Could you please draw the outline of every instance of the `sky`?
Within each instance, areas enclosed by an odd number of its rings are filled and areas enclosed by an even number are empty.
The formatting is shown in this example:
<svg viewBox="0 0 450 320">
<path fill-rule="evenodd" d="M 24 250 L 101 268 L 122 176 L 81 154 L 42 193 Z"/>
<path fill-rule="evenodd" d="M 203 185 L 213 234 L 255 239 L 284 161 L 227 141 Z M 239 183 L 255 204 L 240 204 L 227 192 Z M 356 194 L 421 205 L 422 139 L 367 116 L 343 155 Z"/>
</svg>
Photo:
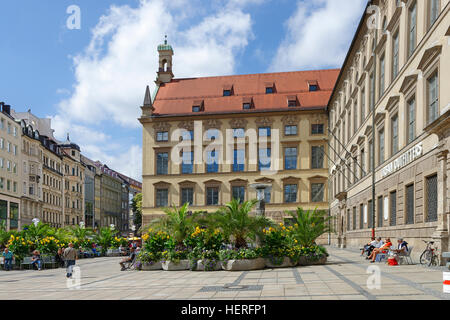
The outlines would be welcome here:
<svg viewBox="0 0 450 320">
<path fill-rule="evenodd" d="M 80 145 L 83 154 L 94 160 L 99 160 L 115 170 L 141 181 L 142 167 L 142 128 L 138 120 L 147 84 L 154 93 L 158 61 L 157 46 L 164 41 L 165 34 L 174 49 L 173 70 L 176 78 L 324 69 L 341 67 L 365 7 L 366 0 L 110 0 L 28 0 L 12 1 L 0 0 L 1 23 L 0 34 L 0 100 L 10 105 L 18 112 L 30 111 L 37 116 L 51 118 L 56 138 L 63 141 L 69 132 L 71 141 Z M 79 11 L 67 10 L 76 5 Z"/>
</svg>

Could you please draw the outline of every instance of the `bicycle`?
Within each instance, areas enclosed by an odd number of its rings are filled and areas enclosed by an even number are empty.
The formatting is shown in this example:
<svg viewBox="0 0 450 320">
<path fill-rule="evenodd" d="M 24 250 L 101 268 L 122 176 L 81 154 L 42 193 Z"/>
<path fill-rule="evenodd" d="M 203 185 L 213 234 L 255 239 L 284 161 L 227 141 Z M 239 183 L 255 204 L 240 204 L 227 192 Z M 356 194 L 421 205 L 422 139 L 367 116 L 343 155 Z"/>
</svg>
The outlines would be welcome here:
<svg viewBox="0 0 450 320">
<path fill-rule="evenodd" d="M 420 264 L 423 265 L 427 265 L 428 267 L 433 266 L 439 266 L 439 258 L 437 254 L 437 248 L 432 248 L 431 246 L 435 243 L 432 241 L 427 241 L 423 240 L 427 245 L 427 246 L 423 253 L 421 254 L 420 259 Z"/>
</svg>

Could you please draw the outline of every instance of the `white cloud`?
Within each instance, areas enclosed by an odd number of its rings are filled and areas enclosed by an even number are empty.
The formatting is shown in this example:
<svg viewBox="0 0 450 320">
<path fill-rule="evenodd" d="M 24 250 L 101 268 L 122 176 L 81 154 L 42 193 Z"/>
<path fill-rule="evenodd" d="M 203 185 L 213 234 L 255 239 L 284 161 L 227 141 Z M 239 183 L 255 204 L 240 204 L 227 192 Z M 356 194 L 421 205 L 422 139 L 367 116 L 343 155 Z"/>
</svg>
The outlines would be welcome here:
<svg viewBox="0 0 450 320">
<path fill-rule="evenodd" d="M 174 1 L 154 0 L 141 0 L 137 8 L 126 6 L 112 6 L 93 29 L 90 43 L 82 53 L 73 57 L 75 80 L 71 95 L 60 102 L 58 106 L 58 114 L 53 120 L 56 136 L 60 139 L 65 139 L 65 133 L 70 132 L 71 140 L 79 144 L 84 154 L 92 159 L 102 161 L 112 168 L 140 179 L 141 171 L 141 148 L 136 145 L 125 145 L 111 148 L 111 142 L 116 140 L 113 133 L 107 134 L 102 131 L 102 123 L 133 129 L 138 133 L 140 125 L 137 119 L 140 115 L 140 106 L 143 102 L 145 86 L 149 83 L 153 92 L 158 65 L 157 46 L 162 42 L 166 33 L 175 51 L 173 71 L 176 77 L 185 77 L 232 74 L 235 70 L 235 57 L 245 47 L 252 36 L 250 15 L 243 12 L 243 5 L 260 3 L 265 0 L 247 0 L 238 6 L 236 0 L 228 0 L 226 6 L 218 6 L 212 14 L 201 16 L 205 11 L 205 1 L 178 0 Z"/>
<path fill-rule="evenodd" d="M 280 45 L 276 55 L 270 67 L 271 71 L 284 71 L 314 69 L 329 67 L 341 67 L 344 60 L 362 14 L 365 7 L 366 1 L 360 0 L 326 0 L 306 1 L 302 0 L 297 2 L 297 8 L 295 12 L 286 23 L 287 35 Z"/>
</svg>

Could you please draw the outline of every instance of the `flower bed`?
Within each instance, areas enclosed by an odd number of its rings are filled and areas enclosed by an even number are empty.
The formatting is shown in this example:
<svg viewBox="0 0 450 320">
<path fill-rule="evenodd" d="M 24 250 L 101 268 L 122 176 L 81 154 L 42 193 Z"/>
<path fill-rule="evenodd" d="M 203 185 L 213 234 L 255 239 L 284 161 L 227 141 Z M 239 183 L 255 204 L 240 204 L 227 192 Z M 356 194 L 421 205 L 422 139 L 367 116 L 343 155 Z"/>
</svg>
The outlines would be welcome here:
<svg viewBox="0 0 450 320">
<path fill-rule="evenodd" d="M 227 250 L 219 251 L 219 256 L 222 262 L 222 269 L 228 271 L 247 271 L 264 269 L 265 265 L 265 261 L 262 257 L 262 252 L 260 248 L 254 249 Z"/>
</svg>

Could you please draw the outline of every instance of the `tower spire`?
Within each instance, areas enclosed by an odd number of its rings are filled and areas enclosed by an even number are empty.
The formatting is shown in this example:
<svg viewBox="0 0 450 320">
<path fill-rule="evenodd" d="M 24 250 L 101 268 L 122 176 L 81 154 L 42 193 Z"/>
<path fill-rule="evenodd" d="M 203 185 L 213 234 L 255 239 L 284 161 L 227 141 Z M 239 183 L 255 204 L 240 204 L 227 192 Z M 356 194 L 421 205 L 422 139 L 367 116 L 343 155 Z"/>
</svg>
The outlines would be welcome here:
<svg viewBox="0 0 450 320">
<path fill-rule="evenodd" d="M 168 42 L 166 33 L 164 43 L 158 46 L 159 60 L 159 68 L 157 74 L 156 84 L 159 86 L 164 83 L 169 83 L 174 77 L 172 70 L 173 62 L 173 58 L 174 52 L 172 46 Z"/>
</svg>

